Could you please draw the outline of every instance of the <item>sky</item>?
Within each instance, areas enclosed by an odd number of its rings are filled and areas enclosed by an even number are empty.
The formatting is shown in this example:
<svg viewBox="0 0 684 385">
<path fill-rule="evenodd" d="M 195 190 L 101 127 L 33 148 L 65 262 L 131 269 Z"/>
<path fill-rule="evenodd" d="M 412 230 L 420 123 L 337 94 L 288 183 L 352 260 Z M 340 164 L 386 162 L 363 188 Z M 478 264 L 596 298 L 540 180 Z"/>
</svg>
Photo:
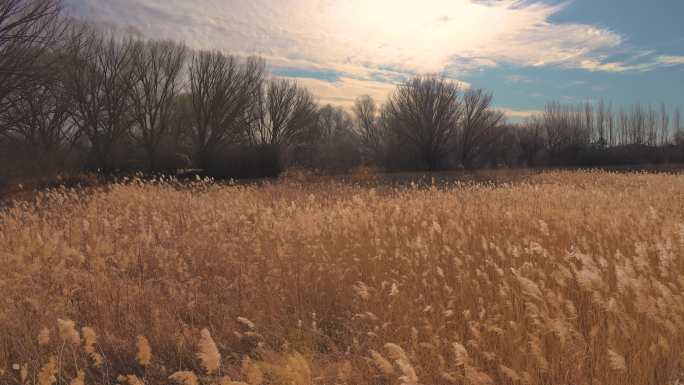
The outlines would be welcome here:
<svg viewBox="0 0 684 385">
<path fill-rule="evenodd" d="M 636 102 L 684 106 L 684 0 L 288 0 L 65 0 L 69 14 L 103 25 L 111 25 L 151 39 L 170 39 L 184 42 L 192 48 L 217 49 L 238 56 L 260 55 L 268 61 L 270 71 L 277 76 L 292 78 L 311 89 L 322 103 L 350 106 L 356 97 L 367 93 L 382 103 L 397 84 L 417 74 L 438 74 L 460 82 L 464 88 L 477 87 L 493 92 L 496 107 L 505 111 L 512 121 L 542 110 L 546 102 L 553 100 L 569 103 L 605 100 L 622 107 Z"/>
</svg>

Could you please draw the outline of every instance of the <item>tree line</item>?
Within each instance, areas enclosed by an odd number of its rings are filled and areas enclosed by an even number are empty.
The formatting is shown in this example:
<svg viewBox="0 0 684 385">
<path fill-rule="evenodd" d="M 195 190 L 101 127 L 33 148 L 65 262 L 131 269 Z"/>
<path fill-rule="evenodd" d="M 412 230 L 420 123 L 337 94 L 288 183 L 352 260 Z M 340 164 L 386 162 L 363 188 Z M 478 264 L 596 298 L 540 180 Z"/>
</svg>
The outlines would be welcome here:
<svg viewBox="0 0 684 385">
<path fill-rule="evenodd" d="M 684 129 L 682 125 L 680 108 L 676 107 L 671 111 L 663 102 L 659 106 L 635 104 L 628 108 L 620 107 L 615 109 L 611 103 L 601 100 L 595 103 L 588 102 L 572 105 L 553 102 L 547 104 L 543 113 L 532 116 L 517 127 L 521 161 L 528 165 L 625 165 L 671 163 L 684 163 Z"/>
<path fill-rule="evenodd" d="M 66 18 L 59 0 L 1 0 L 0 5 L 0 174 L 37 174 L 76 170 L 170 172 L 191 167 L 215 176 L 236 177 L 275 176 L 284 167 L 296 166 L 343 170 L 370 164 L 389 170 L 428 170 L 526 165 L 530 166 L 682 161 L 684 142 L 678 108 L 672 118 L 663 104 L 660 109 L 639 105 L 616 111 L 604 102 L 571 106 L 549 102 L 544 112 L 519 124 L 507 124 L 503 113 L 492 107 L 493 93 L 473 88 L 464 89 L 455 81 L 435 75 L 415 76 L 398 86 L 381 105 L 369 96 L 359 96 L 350 110 L 319 104 L 312 93 L 294 81 L 269 75 L 264 61 L 257 57 L 241 58 L 218 51 L 193 50 L 178 42 L 142 40 L 107 31 Z M 635 147 L 648 156 L 634 159 Z"/>
</svg>

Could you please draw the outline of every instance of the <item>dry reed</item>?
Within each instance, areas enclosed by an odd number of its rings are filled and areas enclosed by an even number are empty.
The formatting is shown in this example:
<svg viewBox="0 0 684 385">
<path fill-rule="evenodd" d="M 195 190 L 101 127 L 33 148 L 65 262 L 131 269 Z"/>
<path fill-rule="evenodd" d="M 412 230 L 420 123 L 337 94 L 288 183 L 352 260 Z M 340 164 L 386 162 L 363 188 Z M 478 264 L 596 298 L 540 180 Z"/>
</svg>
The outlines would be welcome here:
<svg viewBox="0 0 684 385">
<path fill-rule="evenodd" d="M 590 171 L 543 173 L 514 184 L 460 183 L 424 187 L 364 187 L 332 182 L 303 184 L 293 181 L 254 186 L 224 186 L 201 180 L 187 187 L 171 180 L 127 181 L 91 191 L 54 189 L 0 212 L 0 383 L 5 384 L 256 384 L 674 384 L 684 378 L 684 175 L 622 174 Z"/>
</svg>

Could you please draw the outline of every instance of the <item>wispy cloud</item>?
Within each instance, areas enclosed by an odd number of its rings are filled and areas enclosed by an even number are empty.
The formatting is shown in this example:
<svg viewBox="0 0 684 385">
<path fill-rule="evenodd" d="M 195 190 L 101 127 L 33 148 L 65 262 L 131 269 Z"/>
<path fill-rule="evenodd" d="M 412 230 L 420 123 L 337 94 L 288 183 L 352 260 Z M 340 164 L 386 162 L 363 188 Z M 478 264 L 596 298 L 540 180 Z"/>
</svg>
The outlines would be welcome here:
<svg viewBox="0 0 684 385">
<path fill-rule="evenodd" d="M 646 72 L 655 70 L 660 68 L 684 65 L 684 56 L 664 56 L 666 55 L 654 56 L 652 55 L 647 57 L 641 56 L 637 57 L 641 60 L 633 60 L 629 62 L 619 61 L 602 63 L 594 60 L 586 60 L 582 62 L 581 68 L 591 71 L 620 72 Z"/>
<path fill-rule="evenodd" d="M 505 107 L 497 107 L 496 109 L 502 112 L 509 119 L 513 121 L 520 121 L 526 118 L 543 113 L 543 110 L 535 110 L 531 109 L 529 110 L 517 109 Z"/>
<path fill-rule="evenodd" d="M 191 2 L 184 0 L 68 0 L 76 13 L 90 18 L 116 23 L 129 24 L 151 37 L 181 39 L 196 47 L 219 48 L 242 54 L 259 54 L 286 62 L 293 61 L 353 72 L 363 69 L 383 69 L 398 72 L 440 72 L 446 69 L 457 72 L 506 63 L 530 66 L 555 65 L 584 68 L 588 62 L 599 68 L 606 51 L 619 46 L 623 40 L 622 36 L 606 29 L 584 24 L 555 24 L 548 20 L 564 6 L 536 2 L 509 0 L 482 2 L 470 0 L 426 0 L 419 2 L 404 0 L 351 0 L 341 1 L 319 0 L 237 0 L 233 1 L 201 0 Z"/>
<path fill-rule="evenodd" d="M 535 83 L 535 80 L 525 76 L 519 75 L 508 75 L 503 78 L 509 83 L 518 84 L 528 84 Z"/>
<path fill-rule="evenodd" d="M 394 85 L 390 83 L 356 79 L 347 77 L 342 77 L 332 82 L 322 79 L 302 77 L 287 77 L 306 87 L 319 97 L 319 101 L 323 104 L 332 104 L 350 108 L 358 96 L 365 95 L 369 95 L 379 102 L 383 102 L 394 89 Z"/>
<path fill-rule="evenodd" d="M 662 64 L 671 66 L 678 65 L 684 65 L 684 56 L 658 56 L 657 61 L 658 62 Z"/>
<path fill-rule="evenodd" d="M 505 65 L 526 66 L 554 66 L 608 72 L 645 71 L 659 67 L 683 64 L 682 57 L 674 56 L 645 57 L 629 63 L 612 59 L 615 53 L 626 54 L 625 37 L 606 28 L 580 23 L 554 23 L 551 18 L 566 7 L 568 2 L 551 4 L 538 0 L 504 0 L 490 1 L 468 0 L 339 0 L 65 0 L 74 14 L 103 23 L 112 23 L 133 29 L 150 38 L 181 40 L 196 48 L 221 49 L 237 55 L 260 55 L 267 59 L 273 68 L 295 68 L 305 71 L 333 71 L 339 75 L 327 77 L 330 92 L 351 89 L 350 80 L 365 81 L 369 91 L 377 83 L 396 83 L 415 73 L 441 73 L 456 79 L 469 72 Z M 320 78 L 311 74 L 311 80 Z"/>
</svg>

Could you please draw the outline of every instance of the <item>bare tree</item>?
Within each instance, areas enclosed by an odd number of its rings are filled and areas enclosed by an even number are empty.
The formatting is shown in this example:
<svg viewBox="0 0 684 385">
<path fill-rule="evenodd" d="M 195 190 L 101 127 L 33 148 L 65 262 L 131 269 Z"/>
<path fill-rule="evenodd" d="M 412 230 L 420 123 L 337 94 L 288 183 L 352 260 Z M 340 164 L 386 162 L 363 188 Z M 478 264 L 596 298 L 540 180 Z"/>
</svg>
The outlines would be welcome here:
<svg viewBox="0 0 684 385">
<path fill-rule="evenodd" d="M 670 143 L 670 117 L 667 110 L 665 103 L 661 103 L 660 108 L 660 145 L 666 145 Z"/>
<path fill-rule="evenodd" d="M 547 146 L 553 158 L 567 151 L 575 151 L 587 146 L 591 143 L 592 132 L 594 124 L 594 118 L 593 107 L 584 103 L 573 106 L 563 105 L 558 102 L 552 102 L 547 104 L 543 115 L 544 125 L 546 129 Z"/>
<path fill-rule="evenodd" d="M 629 116 L 629 134 L 630 138 L 629 143 L 632 144 L 646 144 L 647 140 L 647 114 L 641 104 L 635 104 L 632 108 L 632 110 Z"/>
<path fill-rule="evenodd" d="M 673 122 L 673 128 L 675 143 L 680 146 L 684 145 L 684 128 L 681 124 L 681 111 L 679 106 L 676 106 L 674 111 Z"/>
<path fill-rule="evenodd" d="M 646 117 L 647 143 L 650 146 L 656 146 L 658 143 L 658 123 L 657 114 L 653 107 L 649 104 Z"/>
<path fill-rule="evenodd" d="M 564 140 L 566 136 L 564 132 L 566 129 L 565 125 L 566 119 L 564 119 L 562 105 L 557 102 L 550 102 L 546 104 L 543 116 L 543 123 L 546 130 L 547 146 L 552 153 L 557 153 L 564 145 Z"/>
<path fill-rule="evenodd" d="M 79 137 L 79 132 L 70 116 L 71 101 L 60 81 L 30 82 L 25 86 L 13 93 L 13 97 L 8 100 L 4 114 L 0 115 L 0 125 L 5 125 L 7 129 L 0 133 L 0 137 L 4 137 L 15 149 L 19 149 L 26 157 L 30 157 L 33 166 L 42 168 L 41 172 L 64 166 L 65 159 Z"/>
<path fill-rule="evenodd" d="M 162 140 L 171 128 L 177 96 L 181 88 L 181 78 L 188 51 L 186 47 L 172 42 L 151 41 L 138 43 L 134 52 L 133 61 L 134 83 L 131 94 L 133 117 L 136 123 L 135 138 L 144 149 L 147 155 L 148 166 L 151 171 L 156 170 L 159 148 Z"/>
<path fill-rule="evenodd" d="M 263 80 L 263 63 L 255 59 L 251 59 L 244 63 L 239 63 L 234 57 L 225 55 L 217 51 L 212 52 L 200 51 L 193 56 L 189 70 L 190 89 L 193 115 L 192 135 L 195 148 L 195 160 L 201 167 L 206 168 L 210 156 L 222 145 L 239 139 L 247 128 L 250 104 L 258 92 Z"/>
<path fill-rule="evenodd" d="M 377 163 L 381 161 L 385 148 L 386 133 L 383 131 L 384 126 L 381 121 L 380 110 L 373 98 L 368 95 L 364 95 L 357 98 L 352 107 L 352 111 L 355 117 L 356 129 L 356 133 L 358 137 L 362 152 L 366 158 Z"/>
<path fill-rule="evenodd" d="M 499 128 L 504 119 L 503 112 L 492 110 L 491 105 L 493 95 L 480 89 L 470 89 L 463 94 L 463 114 L 460 132 L 458 139 L 459 145 L 459 153 L 461 164 L 467 168 L 471 167 L 474 159 L 483 149 L 496 141 L 502 132 Z"/>
<path fill-rule="evenodd" d="M 66 22 L 61 16 L 61 2 L 57 0 L 1 0 L 0 5 L 0 114 L 7 103 L 12 103 L 8 100 L 13 92 L 36 80 L 40 76 L 45 74 L 52 63 L 48 58 L 48 54 L 56 49 L 60 40 L 66 29 Z"/>
<path fill-rule="evenodd" d="M 609 143 L 606 139 L 606 132 L 605 132 L 607 120 L 607 113 L 605 103 L 603 99 L 601 99 L 598 104 L 596 112 L 596 128 L 598 136 L 598 143 L 603 146 L 607 145 Z"/>
<path fill-rule="evenodd" d="M 614 117 L 612 102 L 608 106 L 606 114 L 606 118 L 608 129 L 608 146 L 613 146 L 616 144 L 615 139 L 615 115 Z"/>
<path fill-rule="evenodd" d="M 528 118 L 518 130 L 518 144 L 520 148 L 522 159 L 525 165 L 530 166 L 534 165 L 538 155 L 544 148 L 545 141 L 544 134 L 544 124 L 543 116 L 535 115 Z"/>
<path fill-rule="evenodd" d="M 463 114 L 463 108 L 459 93 L 460 89 L 458 83 L 443 78 L 432 76 L 418 76 L 399 86 L 389 98 L 385 108 L 385 117 L 390 131 L 407 150 L 414 152 L 429 170 L 434 170 L 440 168 L 445 157 L 457 149 L 460 121 Z"/>
<path fill-rule="evenodd" d="M 117 168 L 115 152 L 121 141 L 127 138 L 133 123 L 131 101 L 131 93 L 134 83 L 133 61 L 135 44 L 132 40 L 117 40 L 114 36 L 97 35 L 88 40 L 86 44 L 78 49 L 69 67 L 68 80 L 66 85 L 73 103 L 72 114 L 77 125 L 89 141 L 91 157 L 96 166 L 108 172 Z"/>
<path fill-rule="evenodd" d="M 311 142 L 313 150 L 314 167 L 328 169 L 348 169 L 359 165 L 361 160 L 361 155 L 359 151 L 358 137 L 355 134 L 354 120 L 351 114 L 345 109 L 341 107 L 334 107 L 329 104 L 322 107 L 318 110 L 316 127 L 311 138 Z"/>
<path fill-rule="evenodd" d="M 575 106 L 565 106 L 558 102 L 551 102 L 546 105 L 543 117 L 547 140 L 549 149 L 553 154 L 557 154 L 562 151 L 568 148 L 584 144 L 588 142 L 585 128 L 587 115 L 583 104 Z"/>
<path fill-rule="evenodd" d="M 584 106 L 584 120 L 583 125 L 578 125 L 578 128 L 582 127 L 588 142 L 591 142 L 594 138 L 594 123 L 595 125 L 594 110 L 592 105 L 588 100 Z M 582 111 L 579 108 L 578 111 Z"/>
<path fill-rule="evenodd" d="M 629 143 L 631 138 L 630 119 L 628 114 L 621 106 L 619 113 L 620 140 L 618 144 L 624 145 Z"/>
<path fill-rule="evenodd" d="M 333 141 L 341 135 L 347 136 L 352 135 L 354 125 L 352 118 L 348 112 L 341 107 L 334 107 L 329 104 L 319 108 L 317 115 L 317 126 L 315 134 L 315 139 L 318 141 Z"/>
<path fill-rule="evenodd" d="M 283 79 L 270 79 L 259 88 L 256 99 L 251 109 L 252 115 L 249 133 L 250 141 L 254 143 L 274 145 L 278 146 L 285 150 L 291 146 L 301 144 L 309 138 L 316 122 L 317 116 L 317 106 L 313 95 L 306 89 L 301 87 L 294 81 Z"/>
</svg>

